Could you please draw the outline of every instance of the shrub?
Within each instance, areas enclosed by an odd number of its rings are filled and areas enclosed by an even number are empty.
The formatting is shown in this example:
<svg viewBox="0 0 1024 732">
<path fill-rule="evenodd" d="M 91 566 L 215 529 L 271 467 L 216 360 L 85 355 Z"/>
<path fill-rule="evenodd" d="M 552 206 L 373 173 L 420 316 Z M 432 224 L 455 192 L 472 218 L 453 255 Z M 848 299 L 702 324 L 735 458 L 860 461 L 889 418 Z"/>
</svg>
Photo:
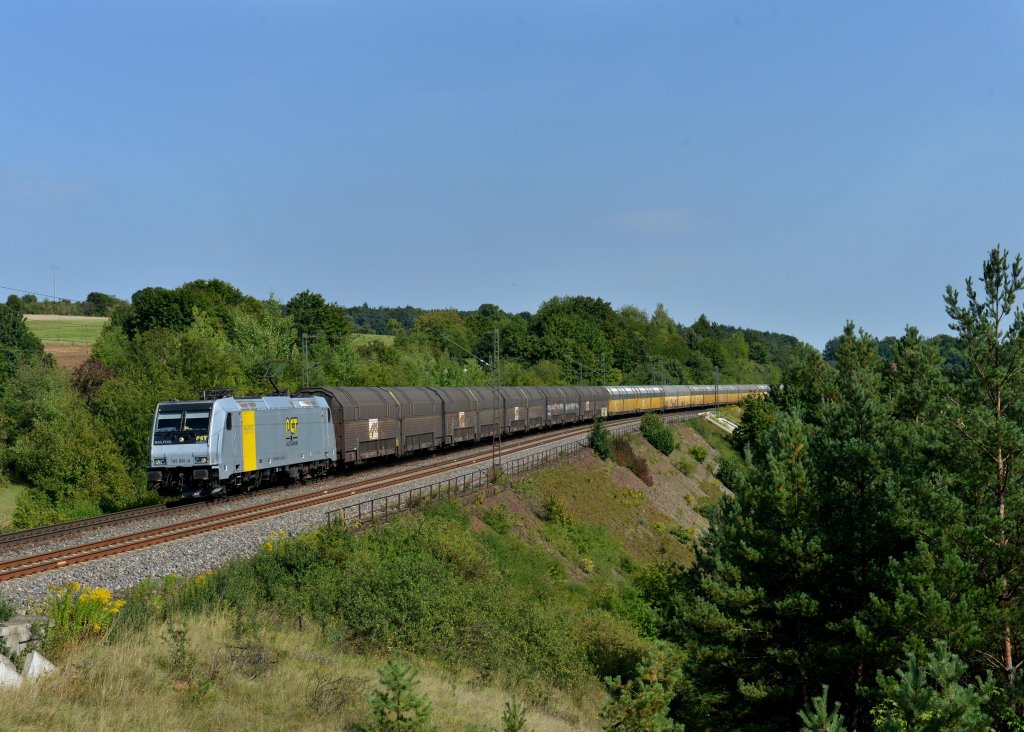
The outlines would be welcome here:
<svg viewBox="0 0 1024 732">
<path fill-rule="evenodd" d="M 572 523 L 565 504 L 558 498 L 554 496 L 549 496 L 544 503 L 544 520 L 563 525 L 568 525 Z"/>
<path fill-rule="evenodd" d="M 502 716 L 503 732 L 524 732 L 526 723 L 526 708 L 514 698 L 511 702 L 506 702 Z"/>
<path fill-rule="evenodd" d="M 0 592 L 0 622 L 5 622 L 15 615 L 16 611 L 15 605 L 7 596 Z"/>
<path fill-rule="evenodd" d="M 602 460 L 608 459 L 611 455 L 611 433 L 599 418 L 595 418 L 590 437 L 593 450 Z"/>
<path fill-rule="evenodd" d="M 720 459 L 716 475 L 717 479 L 725 486 L 735 492 L 740 486 L 745 476 L 745 465 L 742 460 L 731 456 L 723 456 Z"/>
<path fill-rule="evenodd" d="M 675 443 L 674 436 L 670 429 L 666 426 L 660 416 L 654 413 L 647 413 L 642 417 L 641 424 L 641 432 L 650 444 L 665 455 L 669 455 L 675 450 Z"/>
<path fill-rule="evenodd" d="M 503 535 L 507 534 L 511 529 L 513 525 L 513 521 L 504 503 L 499 505 L 484 511 L 482 515 L 482 520 L 493 530 L 497 533 Z"/>
<path fill-rule="evenodd" d="M 684 475 L 691 476 L 693 473 L 696 465 L 689 459 L 682 455 L 673 465 Z"/>
<path fill-rule="evenodd" d="M 59 649 L 75 643 L 90 636 L 100 635 L 107 630 L 125 603 L 121 600 L 112 598 L 111 592 L 104 588 L 90 588 L 75 582 L 68 582 L 63 585 L 50 588 L 43 603 L 35 609 L 37 613 L 51 619 L 52 623 L 45 633 L 44 644 L 47 649 Z"/>
<path fill-rule="evenodd" d="M 707 451 L 704 447 L 697 445 L 690 448 L 689 453 L 698 463 L 702 464 L 707 457 Z"/>
</svg>

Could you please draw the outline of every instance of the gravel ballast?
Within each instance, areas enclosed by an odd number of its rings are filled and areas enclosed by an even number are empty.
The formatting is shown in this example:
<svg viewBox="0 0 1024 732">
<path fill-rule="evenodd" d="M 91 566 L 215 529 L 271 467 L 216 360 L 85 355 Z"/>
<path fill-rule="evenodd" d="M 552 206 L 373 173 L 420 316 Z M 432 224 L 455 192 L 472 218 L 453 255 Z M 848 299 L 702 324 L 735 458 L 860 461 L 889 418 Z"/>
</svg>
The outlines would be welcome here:
<svg viewBox="0 0 1024 732">
<path fill-rule="evenodd" d="M 413 488 L 451 479 L 490 466 L 490 451 L 485 451 L 469 466 L 463 466 L 441 474 L 419 478 L 311 507 L 126 553 L 0 583 L 0 592 L 21 607 L 41 602 L 50 586 L 75 581 L 91 587 L 101 586 L 122 593 L 146 578 L 170 575 L 193 576 L 216 568 L 235 558 L 252 556 L 270 536 L 281 532 L 294 535 L 317 529 L 325 525 L 327 512 Z M 223 503 L 196 504 L 186 512 L 174 512 L 172 516 L 146 517 L 130 524 L 103 527 L 72 538 L 54 539 L 25 550 L 0 555 L 0 559 L 14 558 L 18 554 L 33 554 L 126 534 L 191 518 L 220 513 L 227 509 Z M 294 494 L 319 492 L 326 485 L 336 485 L 389 475 L 409 468 L 413 463 L 361 471 L 341 480 L 335 479 L 291 488 Z M 506 440 L 503 453 L 506 461 L 563 447 L 582 438 L 576 434 L 545 445 L 516 450 L 514 441 Z M 289 494 L 279 491 L 266 491 L 229 504 L 231 509 L 268 502 Z M 466 453 L 448 453 L 415 463 L 416 467 L 464 458 Z"/>
</svg>

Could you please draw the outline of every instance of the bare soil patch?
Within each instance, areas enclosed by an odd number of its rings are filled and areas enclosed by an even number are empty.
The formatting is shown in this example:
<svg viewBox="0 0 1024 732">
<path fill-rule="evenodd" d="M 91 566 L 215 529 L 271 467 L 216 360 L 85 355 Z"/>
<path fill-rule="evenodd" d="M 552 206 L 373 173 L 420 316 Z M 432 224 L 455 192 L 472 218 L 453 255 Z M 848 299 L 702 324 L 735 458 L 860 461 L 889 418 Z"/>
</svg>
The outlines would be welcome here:
<svg viewBox="0 0 1024 732">
<path fill-rule="evenodd" d="M 43 346 L 45 351 L 53 357 L 58 365 L 70 370 L 74 370 L 87 360 L 91 354 L 92 346 L 87 344 L 83 344 L 52 342 L 44 342 Z"/>
</svg>

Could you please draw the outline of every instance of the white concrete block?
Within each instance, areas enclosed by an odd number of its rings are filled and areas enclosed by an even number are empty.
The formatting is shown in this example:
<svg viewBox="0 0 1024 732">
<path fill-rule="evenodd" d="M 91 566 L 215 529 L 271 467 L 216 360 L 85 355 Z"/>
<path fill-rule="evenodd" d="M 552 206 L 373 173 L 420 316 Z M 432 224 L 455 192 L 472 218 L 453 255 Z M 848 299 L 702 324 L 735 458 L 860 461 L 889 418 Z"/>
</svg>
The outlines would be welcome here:
<svg viewBox="0 0 1024 732">
<path fill-rule="evenodd" d="M 39 653 L 33 650 L 27 657 L 24 665 L 23 676 L 26 680 L 34 680 L 50 674 L 56 670 L 55 666 Z"/>
<path fill-rule="evenodd" d="M 22 679 L 13 663 L 5 657 L 0 656 L 0 687 L 17 687 L 22 683 Z"/>
</svg>

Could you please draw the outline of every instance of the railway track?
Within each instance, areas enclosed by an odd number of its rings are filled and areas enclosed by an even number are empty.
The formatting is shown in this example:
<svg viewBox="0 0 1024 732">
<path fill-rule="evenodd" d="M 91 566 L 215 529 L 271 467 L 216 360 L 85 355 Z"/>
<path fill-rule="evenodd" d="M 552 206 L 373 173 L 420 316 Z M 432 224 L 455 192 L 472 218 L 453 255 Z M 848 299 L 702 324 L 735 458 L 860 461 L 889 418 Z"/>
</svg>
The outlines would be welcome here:
<svg viewBox="0 0 1024 732">
<path fill-rule="evenodd" d="M 442 474 L 481 463 L 492 450 L 489 446 L 474 449 L 451 460 L 428 466 L 415 467 L 393 474 L 327 486 L 313 492 L 287 496 L 266 502 L 181 521 L 173 521 L 161 526 L 77 545 L 0 561 L 0 582 L 119 554 L 308 508 Z M 44 527 L 6 535 L 2 547 L 10 548 L 60 536 L 82 532 L 96 527 L 129 522 L 175 511 L 164 506 L 152 506 L 96 518 Z M 589 433 L 590 426 L 571 428 L 541 435 L 535 435 L 508 442 L 506 456 Z M 615 424 L 625 426 L 639 423 L 639 419 L 626 419 Z"/>
</svg>

